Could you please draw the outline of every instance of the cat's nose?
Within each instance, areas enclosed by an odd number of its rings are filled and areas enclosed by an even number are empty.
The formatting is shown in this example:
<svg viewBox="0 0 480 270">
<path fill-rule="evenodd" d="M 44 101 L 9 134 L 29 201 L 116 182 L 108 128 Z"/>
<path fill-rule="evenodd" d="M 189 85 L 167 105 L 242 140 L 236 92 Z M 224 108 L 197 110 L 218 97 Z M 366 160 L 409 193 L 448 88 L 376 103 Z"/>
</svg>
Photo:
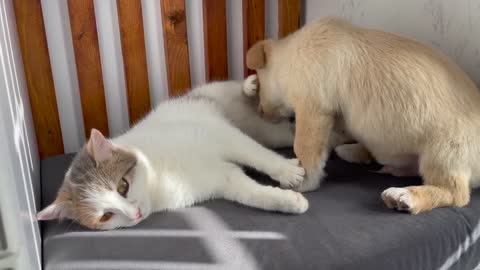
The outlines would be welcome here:
<svg viewBox="0 0 480 270">
<path fill-rule="evenodd" d="M 142 216 L 140 209 L 138 209 L 136 215 L 135 214 L 135 219 L 139 219 L 143 217 Z"/>
</svg>

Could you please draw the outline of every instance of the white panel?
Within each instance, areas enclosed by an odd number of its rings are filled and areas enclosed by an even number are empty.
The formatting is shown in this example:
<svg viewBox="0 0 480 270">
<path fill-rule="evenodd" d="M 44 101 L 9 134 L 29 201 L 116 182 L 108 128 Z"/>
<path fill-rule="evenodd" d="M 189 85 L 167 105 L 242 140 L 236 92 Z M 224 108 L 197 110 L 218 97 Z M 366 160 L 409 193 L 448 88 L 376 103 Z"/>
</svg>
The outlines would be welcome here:
<svg viewBox="0 0 480 270">
<path fill-rule="evenodd" d="M 166 71 L 163 34 L 161 16 L 160 0 L 142 0 L 142 11 L 144 26 L 148 72 L 150 92 L 152 104 L 157 104 L 168 97 L 168 88 Z"/>
<path fill-rule="evenodd" d="M 320 1 L 306 0 L 306 21 L 309 22 L 325 16 L 337 16 L 342 17 L 358 25 L 394 32 L 412 38 L 430 45 L 439 49 L 454 59 L 480 85 L 480 1 L 474 0 L 453 1 L 449 0 L 405 0 L 401 1 L 391 0 L 324 0 Z"/>
<path fill-rule="evenodd" d="M 235 80 L 243 80 L 244 76 L 243 61 L 243 44 L 242 5 L 242 1 L 233 1 L 227 0 L 227 33 L 228 55 L 228 65 L 229 75 L 230 79 Z"/>
<path fill-rule="evenodd" d="M 196 87 L 197 86 L 205 83 L 205 68 L 204 47 L 203 24 L 203 12 L 202 1 L 194 0 L 186 0 L 186 14 L 187 28 L 189 51 L 190 68 L 192 87 Z"/>
<path fill-rule="evenodd" d="M 110 136 L 116 136 L 128 129 L 129 125 L 128 111 L 126 93 L 126 88 L 124 74 L 124 68 L 121 47 L 119 27 L 116 0 L 94 0 L 96 21 L 99 43 L 101 62 L 107 109 Z"/>
<path fill-rule="evenodd" d="M 0 1 L 0 93 L 1 97 L 0 102 L 0 151 L 3 155 L 0 165 L 0 208 L 2 219 L 7 238 L 8 251 L 17 256 L 16 260 L 0 260 L 0 268 L 15 266 L 19 269 L 40 269 L 40 233 L 35 217 L 39 201 L 39 163 L 32 118 L 23 69 L 13 9 L 11 1 Z"/>
<path fill-rule="evenodd" d="M 78 83 L 69 18 L 67 1 L 49 0 L 42 0 L 42 9 L 48 46 L 57 102 L 65 152 L 69 153 L 77 151 L 85 142 L 85 136 Z"/>
</svg>

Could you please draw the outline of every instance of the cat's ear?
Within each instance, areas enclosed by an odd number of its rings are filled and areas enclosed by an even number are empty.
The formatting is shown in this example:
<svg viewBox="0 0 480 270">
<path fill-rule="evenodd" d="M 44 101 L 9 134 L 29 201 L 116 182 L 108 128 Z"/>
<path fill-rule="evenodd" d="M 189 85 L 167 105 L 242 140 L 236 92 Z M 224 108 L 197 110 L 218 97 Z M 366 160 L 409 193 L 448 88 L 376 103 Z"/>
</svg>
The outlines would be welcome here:
<svg viewBox="0 0 480 270">
<path fill-rule="evenodd" d="M 37 214 L 37 220 L 44 220 L 61 219 L 66 218 L 73 219 L 72 204 L 71 196 L 67 191 L 61 190 L 58 195 L 55 201 L 51 204 L 38 213 Z"/>
<path fill-rule="evenodd" d="M 265 40 L 258 42 L 251 47 L 247 52 L 246 57 L 246 66 L 250 69 L 255 70 L 263 68 L 266 66 L 268 56 L 270 51 L 273 44 L 273 40 Z"/>
<path fill-rule="evenodd" d="M 91 134 L 86 146 L 87 151 L 90 155 L 90 156 L 94 158 L 98 167 L 98 164 L 102 162 L 111 158 L 114 147 L 112 143 L 107 139 L 103 136 L 101 132 L 95 129 L 91 129 Z"/>
</svg>

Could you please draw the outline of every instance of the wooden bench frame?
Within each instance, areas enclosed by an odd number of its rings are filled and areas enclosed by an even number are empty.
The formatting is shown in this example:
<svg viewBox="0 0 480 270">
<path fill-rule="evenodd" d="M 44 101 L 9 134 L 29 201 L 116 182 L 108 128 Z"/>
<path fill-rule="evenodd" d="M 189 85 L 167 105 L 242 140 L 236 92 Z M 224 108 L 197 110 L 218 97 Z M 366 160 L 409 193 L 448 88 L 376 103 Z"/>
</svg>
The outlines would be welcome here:
<svg viewBox="0 0 480 270">
<path fill-rule="evenodd" d="M 25 72 L 38 145 L 40 158 L 64 153 L 64 149 L 62 135 L 42 13 L 40 0 L 14 0 L 15 13 Z M 109 131 L 94 7 L 93 0 L 68 0 L 68 6 L 84 124 L 87 138 L 91 128 L 97 128 L 107 135 Z M 141 0 L 117 0 L 117 6 L 128 103 L 128 111 L 131 125 L 146 114 L 151 107 L 144 35 Z M 161 0 L 161 8 L 168 84 L 170 97 L 184 94 L 191 86 L 187 32 L 185 0 Z M 226 0 L 203 0 L 205 75 L 206 81 L 228 79 L 228 67 L 226 13 Z M 242 0 L 244 56 L 248 48 L 258 41 L 265 38 L 265 0 Z M 283 37 L 296 30 L 300 24 L 300 0 L 278 0 L 278 36 Z M 245 76 L 251 72 L 244 66 Z"/>
</svg>

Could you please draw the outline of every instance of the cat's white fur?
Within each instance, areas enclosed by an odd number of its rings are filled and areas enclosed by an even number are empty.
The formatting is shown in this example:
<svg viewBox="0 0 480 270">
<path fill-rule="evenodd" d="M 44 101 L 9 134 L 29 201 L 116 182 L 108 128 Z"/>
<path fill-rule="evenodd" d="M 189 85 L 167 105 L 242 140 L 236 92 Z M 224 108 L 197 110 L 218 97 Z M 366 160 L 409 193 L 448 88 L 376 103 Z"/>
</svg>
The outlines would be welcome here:
<svg viewBox="0 0 480 270">
<path fill-rule="evenodd" d="M 96 207 L 98 218 L 107 211 L 115 213 L 111 219 L 95 227 L 99 229 L 110 229 L 135 225 L 153 212 L 190 206 L 198 202 L 218 198 L 222 198 L 261 209 L 291 213 L 304 213 L 308 207 L 308 202 L 301 194 L 291 190 L 281 189 L 295 187 L 302 182 L 305 172 L 300 166 L 297 159 L 287 159 L 261 145 L 246 135 L 229 121 L 236 123 L 244 130 L 265 143 L 274 146 L 291 145 L 293 135 L 283 134 L 291 128 L 286 124 L 275 125 L 261 119 L 252 108 L 249 99 L 244 96 L 241 82 L 223 82 L 211 84 L 195 89 L 185 97 L 169 100 L 158 105 L 147 117 L 121 136 L 108 140 L 94 129 L 89 143 L 95 156 L 109 157 L 108 151 L 123 149 L 133 153 L 137 157 L 134 173 L 129 181 L 131 187 L 125 199 L 117 193 L 115 187 L 110 190 L 92 191 L 92 200 L 101 202 Z M 261 185 L 244 173 L 240 165 L 246 165 L 266 173 L 279 182 L 282 188 Z M 62 206 L 53 204 L 38 214 L 39 219 L 58 218 Z"/>
<path fill-rule="evenodd" d="M 294 136 L 294 126 L 287 119 L 283 119 L 277 123 L 273 123 L 262 118 L 257 112 L 258 100 L 257 94 L 258 88 L 257 75 L 249 75 L 243 82 L 237 81 L 222 81 L 206 84 L 192 90 L 189 96 L 199 96 L 211 98 L 218 104 L 222 113 L 238 128 L 261 144 L 270 148 L 289 147 L 293 146 Z"/>
<path fill-rule="evenodd" d="M 244 164 L 265 172 L 277 180 L 285 187 L 294 187 L 302 181 L 304 172 L 298 165 L 298 160 L 288 160 L 265 148 L 248 137 L 231 125 L 211 102 L 185 99 L 178 99 L 162 103 L 144 120 L 127 133 L 111 141 L 115 144 L 134 149 L 139 158 L 136 175 L 130 192 L 139 192 L 136 197 L 143 217 L 152 212 L 185 207 L 201 201 L 217 198 L 221 198 L 264 209 L 293 213 L 301 213 L 307 210 L 308 202 L 301 194 L 288 190 L 260 185 L 248 177 L 237 164 Z M 113 227 L 118 227 L 126 224 L 109 224 Z M 141 182 L 142 188 L 134 188 Z"/>
</svg>

